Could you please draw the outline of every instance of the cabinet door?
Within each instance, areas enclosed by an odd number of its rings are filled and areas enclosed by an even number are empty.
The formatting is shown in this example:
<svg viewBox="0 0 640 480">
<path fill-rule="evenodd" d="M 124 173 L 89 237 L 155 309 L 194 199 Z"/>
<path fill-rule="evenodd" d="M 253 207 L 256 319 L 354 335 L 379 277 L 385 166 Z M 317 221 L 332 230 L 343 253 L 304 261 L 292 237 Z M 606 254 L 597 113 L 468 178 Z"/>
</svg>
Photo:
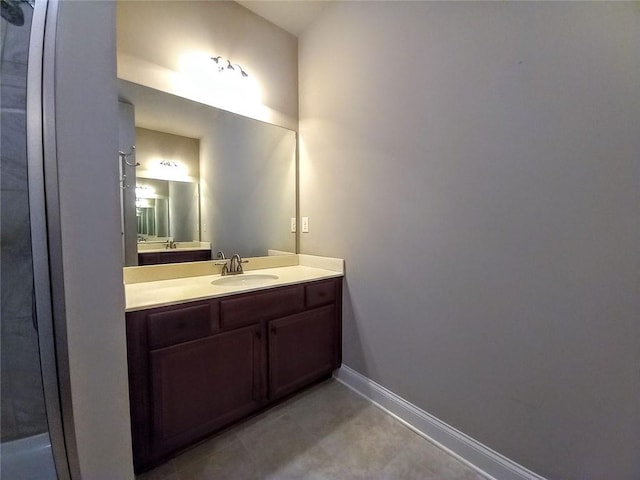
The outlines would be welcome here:
<svg viewBox="0 0 640 480">
<path fill-rule="evenodd" d="M 337 346 L 336 323 L 336 312 L 334 305 L 319 308 L 269 322 L 269 373 L 270 377 L 269 390 L 270 399 L 278 398 L 288 394 L 330 373 L 333 369 Z"/>
<path fill-rule="evenodd" d="M 154 456 L 182 447 L 247 414 L 261 405 L 264 398 L 265 372 L 263 359 L 264 344 L 261 326 L 251 326 L 150 352 L 152 429 L 152 440 Z"/>
</svg>

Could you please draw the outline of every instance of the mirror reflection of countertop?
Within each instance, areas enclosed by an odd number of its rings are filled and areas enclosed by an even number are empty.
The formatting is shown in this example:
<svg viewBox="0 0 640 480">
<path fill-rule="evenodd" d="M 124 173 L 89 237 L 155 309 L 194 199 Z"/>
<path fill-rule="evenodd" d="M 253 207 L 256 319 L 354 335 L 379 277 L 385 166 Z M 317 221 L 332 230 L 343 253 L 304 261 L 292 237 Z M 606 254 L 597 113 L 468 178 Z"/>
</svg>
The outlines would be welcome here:
<svg viewBox="0 0 640 480">
<path fill-rule="evenodd" d="M 287 255 L 281 256 L 248 258 L 248 263 L 243 265 L 246 275 L 263 274 L 278 277 L 263 285 L 216 285 L 211 282 L 221 278 L 218 261 L 196 262 L 189 264 L 162 265 L 143 267 L 125 267 L 126 312 L 177 304 L 189 301 L 208 299 L 306 282 L 344 276 L 344 261 L 339 259 L 306 255 Z"/>
<path fill-rule="evenodd" d="M 159 242 L 141 242 L 137 244 L 137 249 L 138 253 L 156 253 L 176 251 L 187 251 L 206 250 L 210 250 L 211 246 L 210 242 L 190 241 L 192 242 L 175 242 L 176 248 L 167 248 L 165 243 Z"/>
</svg>

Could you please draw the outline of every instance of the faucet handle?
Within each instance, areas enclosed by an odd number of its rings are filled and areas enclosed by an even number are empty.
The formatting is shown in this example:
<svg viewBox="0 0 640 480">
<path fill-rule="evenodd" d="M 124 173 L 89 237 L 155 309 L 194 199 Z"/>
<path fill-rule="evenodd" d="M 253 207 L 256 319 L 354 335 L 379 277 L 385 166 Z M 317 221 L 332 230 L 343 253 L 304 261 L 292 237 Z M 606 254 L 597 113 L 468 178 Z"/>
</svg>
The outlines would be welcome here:
<svg viewBox="0 0 640 480">
<path fill-rule="evenodd" d="M 237 272 L 241 274 L 245 272 L 244 271 L 242 265 L 244 263 L 248 263 L 248 260 L 242 260 L 241 258 L 238 262 L 237 267 Z"/>
<path fill-rule="evenodd" d="M 228 275 L 229 271 L 229 263 L 226 261 L 225 261 L 222 268 L 221 272 L 221 276 L 225 276 Z M 219 265 L 219 263 L 216 264 Z"/>
</svg>

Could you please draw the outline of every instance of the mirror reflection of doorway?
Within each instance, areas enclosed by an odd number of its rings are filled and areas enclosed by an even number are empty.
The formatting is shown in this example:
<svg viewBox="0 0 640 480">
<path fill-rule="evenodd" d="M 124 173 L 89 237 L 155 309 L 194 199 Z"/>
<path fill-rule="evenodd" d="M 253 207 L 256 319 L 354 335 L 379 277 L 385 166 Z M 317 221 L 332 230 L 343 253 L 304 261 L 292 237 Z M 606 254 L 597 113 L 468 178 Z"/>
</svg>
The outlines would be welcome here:
<svg viewBox="0 0 640 480">
<path fill-rule="evenodd" d="M 145 198 L 138 198 L 136 203 L 137 233 L 140 241 L 148 241 L 152 238 L 162 239 L 170 236 L 168 199 L 164 198 L 149 199 Z"/>
</svg>

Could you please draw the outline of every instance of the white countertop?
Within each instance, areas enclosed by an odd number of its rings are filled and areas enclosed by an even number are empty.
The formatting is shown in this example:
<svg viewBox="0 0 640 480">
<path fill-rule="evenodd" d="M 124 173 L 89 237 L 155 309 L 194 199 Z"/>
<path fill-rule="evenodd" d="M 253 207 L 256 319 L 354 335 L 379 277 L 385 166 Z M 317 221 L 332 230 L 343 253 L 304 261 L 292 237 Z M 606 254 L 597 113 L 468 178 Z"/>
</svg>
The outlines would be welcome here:
<svg viewBox="0 0 640 480">
<path fill-rule="evenodd" d="M 341 271 L 333 270 L 298 264 L 300 265 L 270 268 L 248 271 L 245 275 L 258 274 L 274 274 L 279 277 L 268 284 L 257 287 L 211 285 L 212 281 L 222 277 L 218 274 L 134 283 L 125 285 L 126 305 L 127 312 L 182 303 L 184 302 L 222 297 L 244 292 L 264 290 L 276 287 L 329 278 L 341 277 L 345 274 Z"/>
<path fill-rule="evenodd" d="M 178 247 L 174 248 L 158 247 L 159 248 L 154 248 L 138 249 L 138 253 L 155 253 L 176 252 L 195 251 L 206 250 L 210 250 L 210 248 L 204 247 Z"/>
</svg>

